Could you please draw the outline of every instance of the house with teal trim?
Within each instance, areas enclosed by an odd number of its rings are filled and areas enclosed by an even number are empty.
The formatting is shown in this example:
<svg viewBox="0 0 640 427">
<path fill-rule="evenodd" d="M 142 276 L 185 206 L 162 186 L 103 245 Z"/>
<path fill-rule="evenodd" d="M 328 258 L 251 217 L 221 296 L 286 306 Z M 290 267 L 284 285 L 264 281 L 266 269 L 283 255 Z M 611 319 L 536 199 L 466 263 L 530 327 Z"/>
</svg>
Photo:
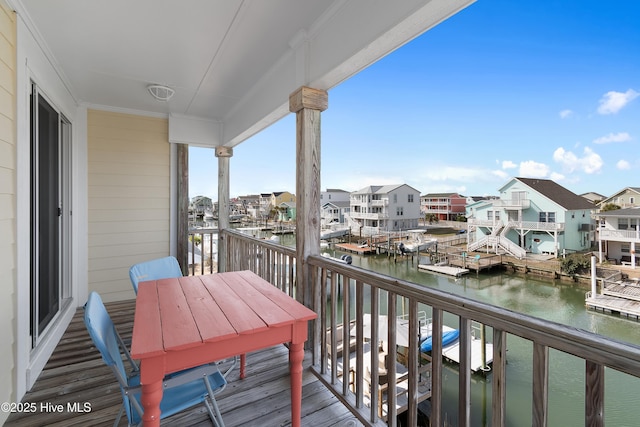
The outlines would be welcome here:
<svg viewBox="0 0 640 427">
<path fill-rule="evenodd" d="M 555 257 L 570 252 L 588 250 L 594 240 L 595 223 L 592 219 L 592 213 L 596 208 L 592 202 L 574 193 L 551 180 L 543 179 L 515 177 L 500 189 L 499 199 L 480 201 L 467 210 L 469 243 L 467 247 L 468 251 L 489 251 L 497 253 L 506 253 L 519 258 L 525 258 L 527 254 L 547 254 Z"/>
</svg>

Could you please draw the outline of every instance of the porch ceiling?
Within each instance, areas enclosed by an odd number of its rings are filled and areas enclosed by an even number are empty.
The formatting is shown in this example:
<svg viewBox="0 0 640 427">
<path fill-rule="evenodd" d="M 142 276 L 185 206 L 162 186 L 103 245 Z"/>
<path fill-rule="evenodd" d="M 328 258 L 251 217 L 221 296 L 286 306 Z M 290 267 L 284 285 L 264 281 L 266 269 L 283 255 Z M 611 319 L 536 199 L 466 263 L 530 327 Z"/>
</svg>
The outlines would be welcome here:
<svg viewBox="0 0 640 427">
<path fill-rule="evenodd" d="M 305 85 L 328 90 L 474 1 L 470 0 L 408 0 L 401 2 L 346 0 L 112 0 L 107 2 L 96 0 L 7 0 L 39 42 L 77 102 L 120 109 L 206 119 L 215 122 L 220 129 L 219 140 L 213 144 L 234 146 L 288 113 L 288 95 L 299 86 Z M 170 102 L 158 102 L 146 90 L 148 84 L 165 84 L 176 90 Z"/>
</svg>

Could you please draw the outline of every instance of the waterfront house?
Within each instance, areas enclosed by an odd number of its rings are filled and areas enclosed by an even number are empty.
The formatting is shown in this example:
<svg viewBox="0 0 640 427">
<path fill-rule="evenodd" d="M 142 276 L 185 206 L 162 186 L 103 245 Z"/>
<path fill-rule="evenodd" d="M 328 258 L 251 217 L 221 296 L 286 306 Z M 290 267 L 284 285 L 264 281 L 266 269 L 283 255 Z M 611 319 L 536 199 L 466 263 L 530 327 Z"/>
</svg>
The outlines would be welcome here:
<svg viewBox="0 0 640 427">
<path fill-rule="evenodd" d="M 208 197 L 200 195 L 192 198 L 189 207 L 190 211 L 198 218 L 201 219 L 208 213 L 214 213 L 214 205 L 212 199 Z"/>
<path fill-rule="evenodd" d="M 614 262 L 617 264 L 627 265 L 634 268 L 639 265 L 640 258 L 636 255 L 636 249 L 640 249 L 640 230 L 637 225 L 640 224 L 640 207 L 634 207 L 608 211 L 601 211 L 595 214 L 598 225 L 598 246 L 599 258 L 601 262 L 606 259 Z"/>
<path fill-rule="evenodd" d="M 296 202 L 284 202 L 279 204 L 277 208 L 278 216 L 277 220 L 282 222 L 283 221 L 290 221 L 295 220 L 296 216 Z"/>
<path fill-rule="evenodd" d="M 601 208 L 608 204 L 613 204 L 618 206 L 621 208 L 628 208 L 640 206 L 640 187 L 626 187 L 607 197 L 603 197 L 597 205 Z"/>
<path fill-rule="evenodd" d="M 350 202 L 348 201 L 337 201 L 327 202 L 322 205 L 321 212 L 321 222 L 323 227 L 328 227 L 332 225 L 349 225 L 346 223 L 350 210 Z"/>
<path fill-rule="evenodd" d="M 321 204 L 324 204 L 328 202 L 349 202 L 350 198 L 350 192 L 340 189 L 326 189 L 325 191 L 321 192 L 320 197 Z"/>
<path fill-rule="evenodd" d="M 335 319 L 327 320 L 327 305 L 316 304 L 326 277 L 335 289 L 336 280 L 353 281 L 357 290 L 366 285 L 371 295 L 388 294 L 388 301 L 406 300 L 413 329 L 417 323 L 416 308 L 420 303 L 433 307 L 433 324 L 438 328 L 446 311 L 460 320 L 461 358 L 458 425 L 470 425 L 471 379 L 466 366 L 472 320 L 481 322 L 493 331 L 492 426 L 506 424 L 506 338 L 511 334 L 532 342 L 534 373 L 532 381 L 532 418 L 547 420 L 548 349 L 557 349 L 585 361 L 585 419 L 603 423 L 605 366 L 640 378 L 640 353 L 635 347 L 405 282 L 388 278 L 319 256 L 320 115 L 328 106 L 328 91 L 402 45 L 444 21 L 473 2 L 466 0 L 413 0 L 390 2 L 301 0 L 247 1 L 230 0 L 189 3 L 167 1 L 154 3 L 114 0 L 109 2 L 0 0 L 0 221 L 1 333 L 0 368 L 1 402 L 19 402 L 33 386 L 70 323 L 94 290 L 108 303 L 134 299 L 127 269 L 134 263 L 173 254 L 185 265 L 188 251 L 188 146 L 209 147 L 218 163 L 218 271 L 254 270 L 322 315 L 309 335 L 309 369 L 315 378 L 310 386 L 330 390 L 332 402 L 339 402 L 365 425 L 384 425 L 376 410 L 368 411 L 363 402 L 364 390 L 359 382 L 353 391 L 341 386 L 336 363 L 328 363 L 324 326 L 330 324 L 336 338 Z M 296 114 L 296 160 L 289 166 L 296 169 L 296 248 L 287 248 L 231 231 L 229 224 L 229 188 L 234 148 L 289 113 Z M 431 422 L 442 426 L 442 380 L 444 373 L 436 337 L 431 372 Z M 407 423 L 417 425 L 417 332 L 409 341 Z M 277 400 L 264 394 L 274 389 L 287 393 L 286 381 L 247 391 L 235 401 L 272 403 Z M 54 395 L 61 400 L 67 387 L 64 363 Z M 95 402 L 118 395 L 101 384 Z M 77 414 L 79 426 L 93 423 L 98 414 Z M 37 413 L 35 425 L 50 424 L 54 414 Z M 395 426 L 397 405 L 388 404 L 388 423 Z M 264 260 L 278 250 L 278 272 Z M 388 402 L 396 401 L 396 383 L 388 382 Z M 73 384 L 78 387 L 92 380 L 91 370 L 82 369 L 87 376 Z M 391 344 L 396 338 L 393 322 L 384 338 Z M 363 378 L 362 363 L 351 366 L 355 378 Z M 117 402 L 105 410 L 108 417 L 118 412 Z M 395 304 L 383 307 L 393 321 Z M 380 371 L 372 362 L 370 373 L 375 381 Z M 356 298 L 352 302 L 361 314 L 365 305 Z M 122 315 L 123 322 L 132 323 L 130 310 Z M 388 376 L 394 378 L 395 366 L 390 363 Z M 376 400 L 378 388 L 366 390 Z M 6 422 L 9 412 L 1 412 L 0 422 Z M 338 350 L 329 339 L 332 358 Z M 283 412 L 279 401 L 270 410 Z M 358 360 L 362 362 L 363 352 L 359 340 Z"/>
<path fill-rule="evenodd" d="M 464 216 L 467 198 L 457 193 L 431 193 L 420 196 L 420 206 L 423 217 L 426 215 L 434 215 L 438 220 L 447 221 L 453 221 L 457 220 L 459 216 Z"/>
<path fill-rule="evenodd" d="M 470 241 L 468 247 L 470 251 L 486 248 L 497 251 L 502 250 L 514 256 L 521 258 L 525 257 L 527 252 L 535 254 L 548 254 L 556 257 L 567 252 L 583 251 L 589 249 L 594 238 L 593 232 L 594 228 L 591 212 L 596 208 L 590 201 L 572 192 L 551 180 L 532 178 L 517 178 L 512 179 L 499 189 L 500 199 L 480 201 L 468 207 L 468 222 Z"/>
<path fill-rule="evenodd" d="M 420 208 L 419 191 L 405 184 L 396 185 L 371 185 L 350 194 L 350 217 L 360 229 L 359 231 L 366 235 L 373 235 L 391 231 L 396 231 L 417 228 L 420 217 Z"/>
</svg>

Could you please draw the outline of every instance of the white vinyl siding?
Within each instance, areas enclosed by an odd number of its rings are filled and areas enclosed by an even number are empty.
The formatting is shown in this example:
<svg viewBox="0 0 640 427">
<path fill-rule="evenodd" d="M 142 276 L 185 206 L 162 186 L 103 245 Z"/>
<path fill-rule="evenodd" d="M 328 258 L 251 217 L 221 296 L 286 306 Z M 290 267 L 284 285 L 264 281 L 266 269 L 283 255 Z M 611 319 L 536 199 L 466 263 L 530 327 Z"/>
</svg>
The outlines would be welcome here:
<svg viewBox="0 0 640 427">
<path fill-rule="evenodd" d="M 98 290 L 106 301 L 130 298 L 134 296 L 128 275 L 128 268 L 136 262 L 169 255 L 170 201 L 170 145 L 168 141 L 168 127 L 166 119 L 154 118 L 102 111 L 90 110 L 88 114 L 88 193 L 89 291 Z"/>
<path fill-rule="evenodd" d="M 0 334 L 3 344 L 0 350 L 0 383 L 4 385 L 0 394 L 0 402 L 15 402 L 14 377 L 15 362 L 14 358 L 15 342 L 15 315 L 14 310 L 16 283 L 16 140 L 15 108 L 16 102 L 16 47 L 15 43 L 16 33 L 15 15 L 6 5 L 4 1 L 0 1 L 0 237 L 0 278 L 0 287 L 3 297 L 0 301 L 0 324 L 4 325 Z M 4 423 L 9 413 L 2 411 L 0 415 L 0 424 Z"/>
</svg>

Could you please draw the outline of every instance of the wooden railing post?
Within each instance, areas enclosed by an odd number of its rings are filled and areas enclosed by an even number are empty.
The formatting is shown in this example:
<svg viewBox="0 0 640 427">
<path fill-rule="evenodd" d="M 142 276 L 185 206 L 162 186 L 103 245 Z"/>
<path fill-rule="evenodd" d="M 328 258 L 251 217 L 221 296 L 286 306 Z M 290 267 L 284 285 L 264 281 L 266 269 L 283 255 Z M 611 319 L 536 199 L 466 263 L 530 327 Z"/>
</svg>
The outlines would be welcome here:
<svg viewBox="0 0 640 427">
<path fill-rule="evenodd" d="M 221 231 L 228 228 L 230 224 L 229 217 L 229 202 L 230 198 L 229 191 L 230 158 L 233 154 L 233 149 L 230 147 L 220 146 L 215 148 L 215 154 L 218 159 L 218 249 L 218 261 L 217 272 L 226 272 L 226 246 L 223 235 Z"/>
<path fill-rule="evenodd" d="M 177 221 L 178 221 L 176 233 L 177 233 L 177 239 L 176 256 L 183 274 L 188 274 L 188 239 L 189 235 L 188 226 L 188 214 L 189 198 L 188 194 L 189 180 L 189 147 L 185 144 L 176 144 L 177 154 Z"/>
<path fill-rule="evenodd" d="M 297 166 L 296 181 L 296 247 L 298 263 L 296 273 L 296 278 L 298 289 L 297 300 L 312 309 L 312 284 L 309 278 L 307 263 L 308 256 L 320 254 L 320 149 L 321 145 L 320 128 L 320 114 L 328 107 L 328 96 L 326 91 L 305 87 L 301 87 L 290 95 L 289 100 L 290 111 L 296 113 L 296 162 Z"/>
</svg>

